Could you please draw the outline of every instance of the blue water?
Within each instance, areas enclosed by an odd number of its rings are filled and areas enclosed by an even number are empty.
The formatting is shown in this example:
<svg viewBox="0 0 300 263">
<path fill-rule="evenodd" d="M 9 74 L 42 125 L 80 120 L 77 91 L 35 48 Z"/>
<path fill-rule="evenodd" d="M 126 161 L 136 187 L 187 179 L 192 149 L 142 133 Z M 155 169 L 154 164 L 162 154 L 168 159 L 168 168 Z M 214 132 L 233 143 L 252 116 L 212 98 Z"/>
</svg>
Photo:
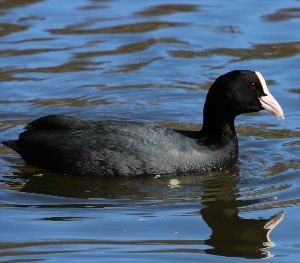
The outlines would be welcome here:
<svg viewBox="0 0 300 263">
<path fill-rule="evenodd" d="M 172 178 L 106 179 L 56 175 L 26 164 L 16 153 L 4 146 L 0 145 L 0 249 L 3 262 L 158 262 L 244 262 L 264 258 L 272 262 L 298 262 L 300 253 L 299 207 L 300 201 L 300 103 L 299 69 L 300 57 L 300 1 L 189 1 L 109 1 L 83 0 L 79 1 L 39 0 L 14 1 L 5 0 L 0 2 L 0 141 L 16 138 L 28 121 L 49 114 L 63 114 L 91 120 L 111 119 L 153 122 L 176 128 L 197 129 L 202 122 L 202 109 L 207 90 L 216 77 L 233 69 L 250 69 L 260 71 L 266 79 L 270 90 L 282 106 L 287 119 L 279 121 L 267 112 L 239 116 L 236 123 L 240 147 L 240 157 L 237 165 L 221 172 L 203 175 Z"/>
</svg>

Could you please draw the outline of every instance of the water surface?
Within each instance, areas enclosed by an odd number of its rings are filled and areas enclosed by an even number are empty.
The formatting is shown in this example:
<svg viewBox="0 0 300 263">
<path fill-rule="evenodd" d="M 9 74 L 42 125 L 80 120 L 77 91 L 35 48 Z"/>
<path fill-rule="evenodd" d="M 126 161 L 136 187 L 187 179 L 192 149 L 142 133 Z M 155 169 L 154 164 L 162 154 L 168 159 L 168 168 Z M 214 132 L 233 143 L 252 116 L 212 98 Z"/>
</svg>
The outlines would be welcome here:
<svg viewBox="0 0 300 263">
<path fill-rule="evenodd" d="M 178 1 L 114 1 L 80 0 L 76 1 L 40 0 L 13 1 L 5 0 L 0 2 L 0 140 L 15 139 L 28 121 L 47 114 L 63 114 L 91 120 L 111 119 L 153 122 L 182 129 L 199 129 L 202 119 L 202 109 L 207 89 L 217 76 L 233 69 L 251 69 L 260 71 L 266 77 L 269 88 L 285 110 L 286 119 L 281 122 L 266 112 L 239 116 L 236 122 L 240 147 L 240 159 L 236 166 L 223 171 L 204 175 L 173 178 L 138 178 L 130 180 L 120 179 L 88 178 L 57 175 L 25 164 L 15 152 L 0 145 L 0 207 L 1 255 L 4 262 L 108 262 L 234 262 L 264 258 L 273 262 L 298 262 L 300 247 L 299 213 L 300 195 L 300 115 L 299 111 L 300 85 L 299 67 L 300 59 L 300 9 L 298 0 L 276 1 Z"/>
</svg>

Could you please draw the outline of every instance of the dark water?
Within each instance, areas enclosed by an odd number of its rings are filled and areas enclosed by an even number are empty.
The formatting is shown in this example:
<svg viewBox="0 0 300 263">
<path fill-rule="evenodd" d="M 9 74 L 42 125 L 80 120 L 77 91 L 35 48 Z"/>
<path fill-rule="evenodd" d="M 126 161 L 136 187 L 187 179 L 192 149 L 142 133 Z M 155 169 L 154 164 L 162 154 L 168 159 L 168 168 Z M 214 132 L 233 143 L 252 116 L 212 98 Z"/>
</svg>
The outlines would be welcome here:
<svg viewBox="0 0 300 263">
<path fill-rule="evenodd" d="M 280 121 L 266 112 L 238 117 L 237 124 L 240 146 L 240 161 L 235 167 L 218 173 L 174 178 L 150 178 L 127 180 L 86 178 L 57 175 L 26 165 L 18 155 L 4 146 L 0 145 L 0 196 L 1 204 L 0 233 L 2 262 L 103 262 L 239 262 L 243 259 L 267 258 L 273 262 L 299 262 L 300 248 L 299 210 L 300 198 L 300 70 L 300 1 L 241 1 L 168 1 L 119 1 L 1 0 L 0 5 L 0 140 L 14 139 L 28 121 L 46 114 L 65 114 L 87 119 L 122 119 L 162 123 L 171 127 L 198 128 L 202 120 L 202 107 L 209 84 L 219 75 L 233 69 L 252 69 L 260 71 L 266 78 L 271 91 L 283 107 L 287 119 Z"/>
</svg>

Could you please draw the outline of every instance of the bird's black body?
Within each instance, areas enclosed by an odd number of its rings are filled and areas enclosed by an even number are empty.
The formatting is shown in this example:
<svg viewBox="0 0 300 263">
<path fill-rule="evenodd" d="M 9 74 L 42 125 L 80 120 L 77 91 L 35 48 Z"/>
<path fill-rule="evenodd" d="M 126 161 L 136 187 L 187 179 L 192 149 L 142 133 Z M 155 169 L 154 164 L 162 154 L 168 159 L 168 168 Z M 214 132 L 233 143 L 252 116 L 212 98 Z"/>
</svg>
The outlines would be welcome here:
<svg viewBox="0 0 300 263">
<path fill-rule="evenodd" d="M 198 172 L 225 167 L 234 162 L 237 157 L 237 145 L 235 139 L 227 146 L 225 152 L 223 148 L 217 149 L 212 149 L 202 144 L 198 132 L 190 132 L 189 137 L 178 131 L 152 124 L 120 121 L 108 121 L 90 122 L 77 120 L 69 117 L 53 115 L 41 118 L 32 123 L 24 133 L 22 133 L 18 141 L 9 141 L 5 143 L 17 151 L 29 163 L 47 168 L 52 170 L 70 174 L 91 175 L 113 175 L 134 176 L 146 174 L 150 175 L 173 174 L 189 172 Z"/>
<path fill-rule="evenodd" d="M 234 125 L 234 119 L 238 114 L 261 110 L 262 107 L 257 97 L 265 95 L 255 73 L 251 71 L 233 71 L 218 78 L 212 86 L 207 96 L 204 111 L 204 122 L 201 131 L 182 131 L 170 129 L 155 124 L 121 121 L 84 121 L 61 115 L 50 115 L 31 122 L 17 140 L 2 142 L 16 151 L 29 163 L 61 173 L 83 175 L 131 176 L 148 175 L 163 175 L 201 172 L 225 168 L 234 164 L 238 157 L 238 145 Z M 257 82 L 257 90 L 253 91 L 248 86 L 249 82 Z"/>
</svg>

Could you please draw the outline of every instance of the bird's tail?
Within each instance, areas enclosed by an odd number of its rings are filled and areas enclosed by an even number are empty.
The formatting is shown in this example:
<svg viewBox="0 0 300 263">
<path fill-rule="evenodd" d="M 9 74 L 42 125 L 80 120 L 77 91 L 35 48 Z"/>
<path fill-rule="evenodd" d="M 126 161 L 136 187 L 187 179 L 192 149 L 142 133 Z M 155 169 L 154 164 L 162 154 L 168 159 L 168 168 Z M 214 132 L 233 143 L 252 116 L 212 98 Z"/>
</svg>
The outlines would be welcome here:
<svg viewBox="0 0 300 263">
<path fill-rule="evenodd" d="M 1 143 L 14 150 L 17 152 L 19 152 L 19 148 L 16 140 L 9 140 L 5 141 L 2 141 Z"/>
</svg>

